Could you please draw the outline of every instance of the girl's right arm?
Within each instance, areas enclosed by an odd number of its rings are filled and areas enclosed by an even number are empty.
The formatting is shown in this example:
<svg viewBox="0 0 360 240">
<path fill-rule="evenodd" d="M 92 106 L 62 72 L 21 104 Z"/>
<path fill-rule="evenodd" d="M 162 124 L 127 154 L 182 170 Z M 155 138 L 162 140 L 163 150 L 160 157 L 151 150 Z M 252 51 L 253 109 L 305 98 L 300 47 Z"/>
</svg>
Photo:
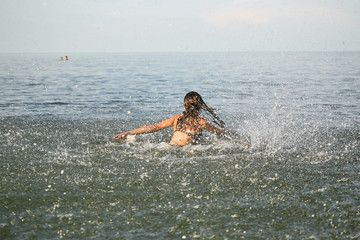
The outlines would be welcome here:
<svg viewBox="0 0 360 240">
<path fill-rule="evenodd" d="M 226 133 L 226 130 L 220 129 L 215 127 L 208 123 L 207 123 L 205 127 L 205 131 L 206 130 L 211 133 L 216 134 L 220 136 L 222 136 L 226 135 L 227 131 Z"/>
<path fill-rule="evenodd" d="M 222 129 L 215 127 L 209 123 L 205 120 L 205 122 L 204 129 L 211 133 L 216 134 L 223 137 L 224 136 L 229 136 L 238 134 L 234 131 L 229 129 Z"/>
</svg>

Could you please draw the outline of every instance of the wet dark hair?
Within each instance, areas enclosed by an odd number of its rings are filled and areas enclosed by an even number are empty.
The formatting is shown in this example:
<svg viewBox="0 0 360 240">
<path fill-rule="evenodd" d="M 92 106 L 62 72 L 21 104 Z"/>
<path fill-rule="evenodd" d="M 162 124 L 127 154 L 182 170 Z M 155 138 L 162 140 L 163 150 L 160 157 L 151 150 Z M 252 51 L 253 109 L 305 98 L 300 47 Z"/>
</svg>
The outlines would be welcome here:
<svg viewBox="0 0 360 240">
<path fill-rule="evenodd" d="M 210 115 L 211 119 L 209 120 L 216 125 L 217 125 L 222 128 L 224 128 L 225 124 L 215 113 L 213 108 L 208 107 L 204 101 L 203 100 L 199 93 L 192 91 L 191 90 L 184 98 L 184 103 L 185 111 L 183 112 L 183 116 L 178 119 L 177 128 L 177 129 L 181 129 L 184 125 L 192 125 L 190 119 L 194 119 L 197 121 L 201 113 L 203 113 L 206 115 Z"/>
</svg>

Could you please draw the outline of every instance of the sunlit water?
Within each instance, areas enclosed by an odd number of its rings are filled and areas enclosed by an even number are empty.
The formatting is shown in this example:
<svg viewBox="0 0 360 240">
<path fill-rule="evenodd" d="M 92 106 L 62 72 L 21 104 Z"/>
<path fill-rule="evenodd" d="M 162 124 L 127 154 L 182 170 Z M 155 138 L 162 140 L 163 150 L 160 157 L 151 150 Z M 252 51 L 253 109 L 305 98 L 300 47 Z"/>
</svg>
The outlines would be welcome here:
<svg viewBox="0 0 360 240">
<path fill-rule="evenodd" d="M 0 238 L 28 239 L 33 238 L 51 239 L 55 238 L 184 239 L 354 239 L 360 238 L 360 127 L 360 53 L 197 53 L 135 54 L 69 54 L 69 61 L 60 61 L 60 54 L 0 54 Z M 208 135 L 198 144 L 179 148 L 167 145 L 173 130 L 165 130 L 154 134 L 131 137 L 125 141 L 113 141 L 112 136 L 123 131 L 158 122 L 182 111 L 183 96 L 190 90 L 198 91 L 209 106 L 217 108 L 217 113 L 226 123 L 228 128 L 238 131 L 239 136 L 229 139 Z"/>
</svg>

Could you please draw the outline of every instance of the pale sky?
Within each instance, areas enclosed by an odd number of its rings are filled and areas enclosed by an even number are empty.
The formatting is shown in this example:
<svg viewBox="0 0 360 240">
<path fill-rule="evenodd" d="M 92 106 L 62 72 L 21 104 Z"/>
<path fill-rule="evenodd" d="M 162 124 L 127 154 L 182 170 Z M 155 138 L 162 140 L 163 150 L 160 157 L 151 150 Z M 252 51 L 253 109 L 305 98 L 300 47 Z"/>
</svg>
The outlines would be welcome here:
<svg viewBox="0 0 360 240">
<path fill-rule="evenodd" d="M 0 52 L 156 52 L 217 51 L 360 51 L 360 0 L 0 0 Z"/>
</svg>

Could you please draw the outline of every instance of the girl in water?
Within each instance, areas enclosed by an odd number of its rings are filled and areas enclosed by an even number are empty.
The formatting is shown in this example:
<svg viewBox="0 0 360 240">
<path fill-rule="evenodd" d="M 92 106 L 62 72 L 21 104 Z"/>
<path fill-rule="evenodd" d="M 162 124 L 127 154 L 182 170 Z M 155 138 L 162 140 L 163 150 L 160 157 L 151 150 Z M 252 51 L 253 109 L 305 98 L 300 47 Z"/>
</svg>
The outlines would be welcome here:
<svg viewBox="0 0 360 240">
<path fill-rule="evenodd" d="M 121 133 L 113 137 L 115 139 L 125 139 L 129 135 L 133 135 L 151 133 L 156 132 L 165 128 L 172 127 L 174 130 L 172 138 L 169 144 L 176 146 L 184 146 L 197 140 L 203 130 L 207 130 L 208 132 L 223 136 L 231 132 L 225 130 L 224 127 L 225 123 L 215 114 L 214 109 L 207 106 L 200 95 L 196 92 L 189 92 L 184 99 L 184 106 L 185 110 L 183 113 L 176 115 L 157 124 L 146 126 L 141 127 L 131 131 Z M 210 114 L 212 118 L 212 124 L 200 116 L 201 111 L 205 111 L 205 112 Z"/>
</svg>

